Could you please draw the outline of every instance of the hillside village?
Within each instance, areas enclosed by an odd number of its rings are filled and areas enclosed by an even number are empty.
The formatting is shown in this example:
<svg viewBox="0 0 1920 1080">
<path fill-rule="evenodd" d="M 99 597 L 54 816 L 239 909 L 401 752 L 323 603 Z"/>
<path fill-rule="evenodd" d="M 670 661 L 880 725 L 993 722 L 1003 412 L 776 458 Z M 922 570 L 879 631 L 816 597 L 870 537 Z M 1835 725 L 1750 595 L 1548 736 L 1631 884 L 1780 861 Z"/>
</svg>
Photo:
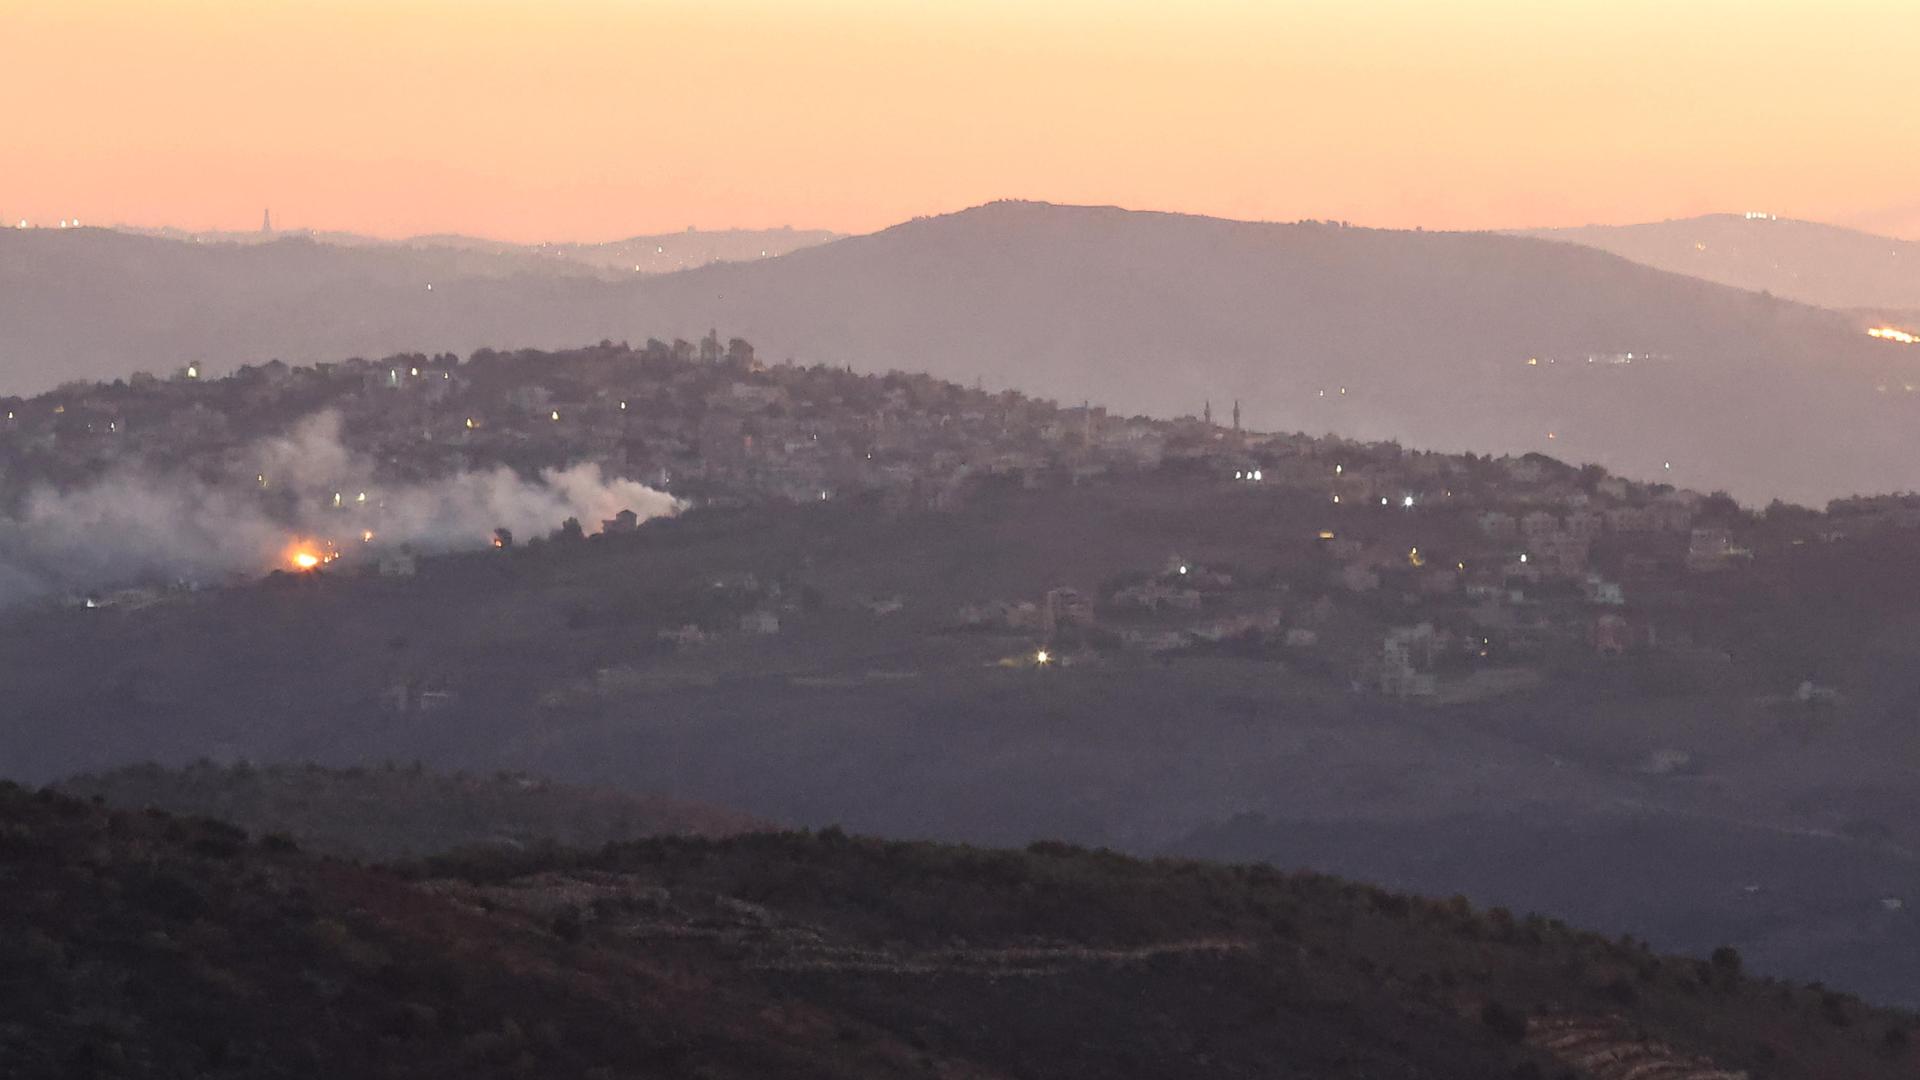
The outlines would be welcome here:
<svg viewBox="0 0 1920 1080">
<path fill-rule="evenodd" d="M 1838 501 L 1823 514 L 1777 503 L 1756 515 L 1726 498 L 1624 479 L 1537 455 L 1496 459 L 1240 429 L 1237 404 L 1204 402 L 1201 415 L 1168 422 L 962 387 L 925 376 L 763 363 L 746 340 L 601 345 L 571 352 L 410 355 L 293 368 L 276 360 L 210 380 L 195 368 L 1 402 L 0 488 L 14 505 L 35 485 L 80 483 L 124 460 L 244 477 L 248 446 L 322 409 L 341 413 L 346 439 L 397 484 L 502 463 L 524 473 L 585 459 L 672 493 L 694 508 L 855 499 L 899 510 L 958 512 L 993 489 L 1045 490 L 1173 475 L 1249 503 L 1284 501 L 1304 527 L 1273 540 L 1282 562 L 1254 573 L 1178 551 L 1090 588 L 1063 583 L 1038 595 L 981 595 L 952 611 L 953 628 L 1029 635 L 1035 664 L 1068 662 L 1093 651 L 1217 651 L 1282 658 L 1358 691 L 1440 703 L 1527 687 L 1542 656 L 1696 650 L 1695 601 L 1785 550 L 1880 530 L 1920 528 L 1920 499 L 1895 496 Z M 673 645 L 697 646 L 719 633 L 778 634 L 782 596 L 751 582 L 751 610 L 661 632 Z M 409 575 L 417 566 L 411 553 L 390 551 L 362 568 Z M 152 603 L 159 593 L 137 590 L 86 597 L 88 605 Z M 1810 704 L 1836 695 L 1809 676 L 1794 693 Z M 879 616 L 903 606 L 896 596 L 860 599 Z M 605 533 L 632 531 L 636 521 L 627 513 L 600 524 Z M 264 497 L 275 496 L 273 476 L 253 476 Z"/>
</svg>

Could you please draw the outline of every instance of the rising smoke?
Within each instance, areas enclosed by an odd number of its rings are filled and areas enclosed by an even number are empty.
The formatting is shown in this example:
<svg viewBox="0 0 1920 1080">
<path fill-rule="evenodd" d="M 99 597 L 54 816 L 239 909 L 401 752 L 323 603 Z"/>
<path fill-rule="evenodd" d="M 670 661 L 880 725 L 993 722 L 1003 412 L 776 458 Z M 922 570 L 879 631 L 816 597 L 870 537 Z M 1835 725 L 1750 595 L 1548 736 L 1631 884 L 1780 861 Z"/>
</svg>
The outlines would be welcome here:
<svg viewBox="0 0 1920 1080">
<path fill-rule="evenodd" d="M 503 466 L 404 485 L 380 485 L 371 462 L 344 444 L 338 413 L 326 412 L 307 418 L 285 435 L 261 440 L 234 456 L 232 468 L 212 476 L 129 465 L 116 468 L 94 483 L 67 491 L 42 486 L 29 493 L 16 517 L 0 520 L 0 605 L 51 594 L 87 592 L 139 583 L 213 583 L 285 568 L 289 550 L 301 542 L 366 560 L 395 548 L 431 553 L 486 547 L 502 526 L 521 536 L 542 535 L 574 516 L 590 531 L 623 509 L 644 519 L 676 512 L 680 504 L 670 495 L 630 480 L 606 478 L 594 462 L 546 470 L 530 480 Z"/>
</svg>

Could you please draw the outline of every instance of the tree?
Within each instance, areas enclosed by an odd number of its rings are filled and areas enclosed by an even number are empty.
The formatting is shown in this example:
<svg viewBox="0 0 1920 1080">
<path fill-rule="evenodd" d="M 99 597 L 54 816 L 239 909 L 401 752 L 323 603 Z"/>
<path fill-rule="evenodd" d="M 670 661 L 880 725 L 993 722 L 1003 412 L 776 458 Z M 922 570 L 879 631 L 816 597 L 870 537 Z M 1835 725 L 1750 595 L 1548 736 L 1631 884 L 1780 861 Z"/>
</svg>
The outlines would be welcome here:
<svg viewBox="0 0 1920 1080">
<path fill-rule="evenodd" d="M 1742 519 L 1744 513 L 1738 503 L 1726 491 L 1717 491 L 1705 497 L 1700 505 L 1700 515 L 1704 520 L 1723 523 L 1732 523 Z"/>
<path fill-rule="evenodd" d="M 1736 948 L 1723 944 L 1711 953 L 1709 962 L 1716 979 L 1724 986 L 1730 987 L 1739 984 L 1743 970 L 1743 960 Z"/>
</svg>

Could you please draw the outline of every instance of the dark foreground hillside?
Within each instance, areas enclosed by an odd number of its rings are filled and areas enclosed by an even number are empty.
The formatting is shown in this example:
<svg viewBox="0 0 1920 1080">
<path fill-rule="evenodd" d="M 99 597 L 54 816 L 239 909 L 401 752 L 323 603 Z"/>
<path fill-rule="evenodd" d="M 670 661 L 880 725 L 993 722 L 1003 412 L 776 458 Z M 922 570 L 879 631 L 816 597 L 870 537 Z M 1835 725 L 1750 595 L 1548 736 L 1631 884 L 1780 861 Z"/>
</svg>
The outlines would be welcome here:
<svg viewBox="0 0 1920 1080">
<path fill-rule="evenodd" d="M 0 1076 L 1015 1077 L 1730 1077 L 1910 1077 L 1914 1017 L 1869 1009 L 1844 996 L 1749 978 L 1730 952 L 1705 962 L 1665 957 L 1553 924 L 1258 867 L 1140 861 L 1048 844 L 1017 852 L 861 840 L 825 833 L 644 841 L 591 854 L 487 855 L 395 871 L 328 861 L 209 820 L 113 812 L 62 795 L 0 789 Z"/>
</svg>

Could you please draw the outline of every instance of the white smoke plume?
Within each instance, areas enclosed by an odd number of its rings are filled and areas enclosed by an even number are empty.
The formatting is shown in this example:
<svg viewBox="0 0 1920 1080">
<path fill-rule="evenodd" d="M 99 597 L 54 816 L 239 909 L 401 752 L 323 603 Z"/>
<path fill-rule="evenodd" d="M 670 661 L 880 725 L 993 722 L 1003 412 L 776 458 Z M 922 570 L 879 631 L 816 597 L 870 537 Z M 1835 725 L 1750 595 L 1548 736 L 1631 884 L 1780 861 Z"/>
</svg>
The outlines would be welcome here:
<svg viewBox="0 0 1920 1080">
<path fill-rule="evenodd" d="M 524 538 L 545 535 L 573 516 L 590 532 L 621 510 L 632 510 L 641 520 L 677 512 L 680 503 L 671 495 L 629 480 L 606 478 L 596 463 L 578 463 L 525 479 L 506 467 L 455 474 L 424 483 L 393 486 L 376 483 L 372 464 L 343 444 L 339 415 L 328 411 L 308 418 L 283 436 L 258 441 L 236 455 L 227 471 L 212 477 L 126 465 L 83 487 L 64 491 L 44 486 L 29 493 L 16 517 L 0 519 L 0 605 L 46 594 L 89 592 L 138 583 L 217 583 L 287 568 L 294 550 L 339 551 L 347 561 L 375 559 L 380 551 L 403 546 L 423 554 L 487 547 L 498 527 Z"/>
</svg>

